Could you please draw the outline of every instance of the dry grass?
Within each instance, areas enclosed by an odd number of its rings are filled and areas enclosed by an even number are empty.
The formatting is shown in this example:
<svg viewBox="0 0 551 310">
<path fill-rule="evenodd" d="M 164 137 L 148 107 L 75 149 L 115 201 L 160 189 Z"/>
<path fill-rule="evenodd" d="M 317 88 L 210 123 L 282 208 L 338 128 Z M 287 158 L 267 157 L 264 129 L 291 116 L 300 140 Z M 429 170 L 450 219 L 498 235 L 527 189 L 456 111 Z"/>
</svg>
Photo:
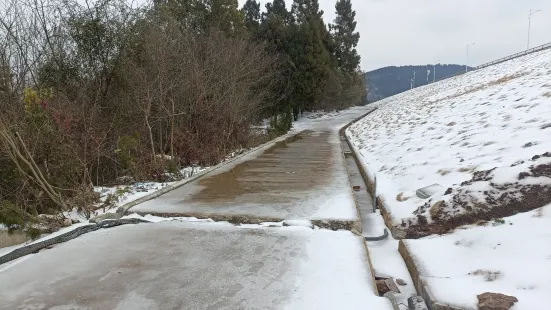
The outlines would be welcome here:
<svg viewBox="0 0 551 310">
<path fill-rule="evenodd" d="M 406 201 L 411 197 L 406 197 L 402 191 L 401 193 L 400 193 L 396 196 L 396 200 L 400 202 Z"/>
<path fill-rule="evenodd" d="M 429 213 L 431 217 L 431 219 L 436 220 L 437 218 L 437 216 L 442 207 L 445 206 L 445 202 L 443 201 L 438 201 L 430 208 Z"/>
<path fill-rule="evenodd" d="M 443 176 L 447 175 L 447 174 L 451 173 L 451 170 L 447 169 L 440 169 L 436 172 Z"/>
<path fill-rule="evenodd" d="M 484 276 L 485 281 L 490 282 L 492 282 L 501 277 L 501 272 L 499 271 L 495 271 L 480 269 L 474 271 L 469 273 L 469 275 L 480 276 Z"/>
<path fill-rule="evenodd" d="M 458 172 L 465 173 L 472 173 L 477 170 L 475 169 L 478 167 L 474 166 L 470 166 L 466 167 L 463 167 L 458 169 Z"/>
<path fill-rule="evenodd" d="M 535 218 L 542 218 L 543 216 L 543 208 L 539 208 L 539 210 L 538 208 L 533 216 Z"/>
</svg>

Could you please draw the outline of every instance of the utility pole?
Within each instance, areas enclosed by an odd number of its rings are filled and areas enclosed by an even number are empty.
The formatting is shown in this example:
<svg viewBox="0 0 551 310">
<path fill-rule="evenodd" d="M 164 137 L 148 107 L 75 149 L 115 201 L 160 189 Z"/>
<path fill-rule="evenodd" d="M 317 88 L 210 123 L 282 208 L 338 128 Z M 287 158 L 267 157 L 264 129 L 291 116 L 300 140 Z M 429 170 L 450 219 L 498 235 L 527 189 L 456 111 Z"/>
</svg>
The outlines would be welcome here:
<svg viewBox="0 0 551 310">
<path fill-rule="evenodd" d="M 530 47 L 530 39 L 531 23 L 531 19 L 532 15 L 533 15 L 541 11 L 541 9 L 537 10 L 533 12 L 532 9 L 531 9 L 528 16 L 528 22 L 529 20 L 528 28 L 528 32 L 527 47 L 527 51 Z"/>
<path fill-rule="evenodd" d="M 470 43 L 472 44 L 468 44 L 466 48 L 466 58 L 465 73 L 469 72 L 468 71 L 469 55 L 469 47 L 475 45 L 475 43 Z"/>
</svg>

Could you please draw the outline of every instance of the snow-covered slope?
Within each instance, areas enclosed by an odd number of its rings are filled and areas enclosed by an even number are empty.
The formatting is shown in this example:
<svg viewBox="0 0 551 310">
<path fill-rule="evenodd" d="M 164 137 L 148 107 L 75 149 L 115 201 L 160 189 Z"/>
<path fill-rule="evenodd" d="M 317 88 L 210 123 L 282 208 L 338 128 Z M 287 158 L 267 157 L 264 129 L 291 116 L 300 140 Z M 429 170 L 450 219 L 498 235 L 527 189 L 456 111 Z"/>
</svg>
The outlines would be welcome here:
<svg viewBox="0 0 551 310">
<path fill-rule="evenodd" d="M 544 167 L 551 162 L 551 157 L 532 158 L 551 150 L 551 50 L 547 50 L 409 91 L 380 101 L 378 110 L 350 127 L 347 134 L 356 148 L 361 154 L 370 174 L 377 177 L 378 193 L 391 215 L 394 224 L 405 228 L 418 224 L 420 216 L 430 224 L 433 220 L 442 222 L 470 214 L 481 214 L 496 206 L 523 203 L 522 196 L 531 191 L 544 190 L 551 184 L 550 171 L 538 172 L 536 168 Z M 437 183 L 442 188 L 428 200 L 416 197 L 416 190 Z M 501 209 L 496 209 L 496 214 L 503 216 L 510 215 Z M 487 203 L 493 199 L 504 199 L 495 204 Z M 539 189 L 533 185 L 546 185 Z M 539 197 L 542 205 L 545 198 Z M 434 208 L 437 201 L 443 202 Z M 528 211 L 521 208 L 515 211 Z M 519 177 L 524 172 L 526 177 Z"/>
</svg>

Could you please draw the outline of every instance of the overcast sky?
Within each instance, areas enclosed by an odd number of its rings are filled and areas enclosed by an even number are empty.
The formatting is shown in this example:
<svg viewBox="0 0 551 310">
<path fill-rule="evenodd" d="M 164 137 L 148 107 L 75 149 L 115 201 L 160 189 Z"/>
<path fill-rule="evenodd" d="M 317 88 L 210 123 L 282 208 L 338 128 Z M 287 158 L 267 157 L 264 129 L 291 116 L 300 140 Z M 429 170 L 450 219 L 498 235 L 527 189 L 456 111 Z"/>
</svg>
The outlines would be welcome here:
<svg viewBox="0 0 551 310">
<path fill-rule="evenodd" d="M 358 29 L 361 35 L 358 51 L 362 58 L 361 68 L 367 71 L 390 65 L 420 65 L 438 62 L 466 64 L 466 44 L 475 43 L 470 49 L 469 65 L 477 65 L 527 49 L 528 15 L 530 9 L 543 9 L 532 17 L 531 47 L 551 42 L 551 0 L 352 0 L 353 6 L 357 13 Z M 319 0 L 326 22 L 333 21 L 336 0 Z M 286 0 L 289 9 L 293 0 Z M 261 0 L 262 6 L 269 1 Z M 239 0 L 241 6 L 246 0 Z"/>
</svg>

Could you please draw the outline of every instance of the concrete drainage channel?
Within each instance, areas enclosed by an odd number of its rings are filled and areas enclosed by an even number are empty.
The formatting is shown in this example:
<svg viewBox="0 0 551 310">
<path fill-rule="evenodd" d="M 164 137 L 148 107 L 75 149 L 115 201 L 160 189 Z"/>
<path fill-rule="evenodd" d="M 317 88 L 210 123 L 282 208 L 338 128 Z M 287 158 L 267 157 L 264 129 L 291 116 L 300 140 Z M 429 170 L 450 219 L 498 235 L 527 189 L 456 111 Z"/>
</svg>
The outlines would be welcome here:
<svg viewBox="0 0 551 310">
<path fill-rule="evenodd" d="M 362 224 L 362 231 L 366 231 L 369 224 L 367 220 L 367 215 L 375 213 L 377 208 L 376 198 L 369 194 L 375 192 L 376 184 L 365 178 L 367 175 L 358 161 L 358 156 L 351 147 L 350 142 L 346 136 L 345 131 L 349 126 L 376 110 L 376 108 L 341 129 L 340 134 L 341 146 L 346 165 L 347 170 L 361 220 Z M 413 310 L 428 310 L 428 307 L 422 296 L 412 296 L 407 299 L 407 306 L 397 300 L 402 300 L 400 289 L 396 283 L 400 281 L 390 277 L 382 277 L 375 274 L 375 269 L 371 262 L 367 242 L 364 242 L 368 258 L 368 262 L 372 271 L 376 285 L 376 289 L 379 296 L 389 298 L 395 310 L 402 310 L 406 309 Z M 384 229 L 380 236 L 362 236 L 365 241 L 375 242 L 385 240 L 389 235 L 388 229 Z"/>
</svg>

